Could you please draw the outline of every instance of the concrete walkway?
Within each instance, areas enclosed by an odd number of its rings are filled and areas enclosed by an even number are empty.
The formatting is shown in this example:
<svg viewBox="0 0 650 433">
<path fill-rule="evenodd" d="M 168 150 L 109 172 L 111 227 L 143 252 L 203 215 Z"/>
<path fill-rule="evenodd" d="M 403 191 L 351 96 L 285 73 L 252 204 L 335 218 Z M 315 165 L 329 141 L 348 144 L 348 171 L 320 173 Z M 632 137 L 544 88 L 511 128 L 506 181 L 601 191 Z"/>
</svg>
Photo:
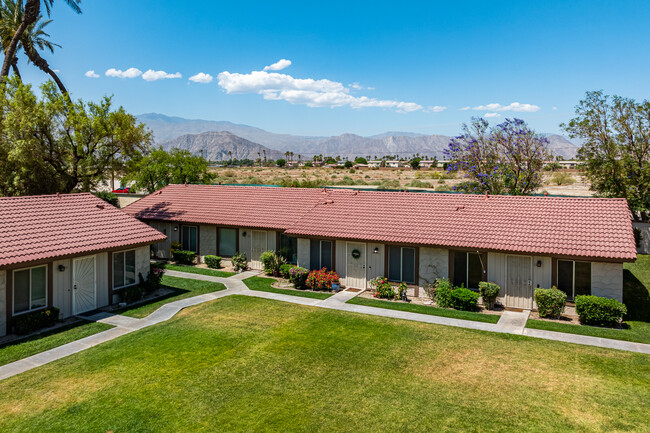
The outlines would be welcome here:
<svg viewBox="0 0 650 433">
<path fill-rule="evenodd" d="M 167 303 L 146 317 L 141 319 L 107 313 L 99 313 L 87 319 L 110 324 L 116 327 L 14 362 L 0 367 L 0 380 L 5 379 L 138 330 L 170 319 L 184 308 L 232 295 L 242 295 L 275 300 L 303 305 L 384 317 L 392 318 L 485 331 L 522 335 L 537 338 L 641 353 L 650 354 L 650 345 L 646 344 L 525 328 L 525 324 L 530 312 L 518 313 L 506 311 L 497 324 L 480 322 L 394 310 L 345 303 L 361 292 L 342 291 L 324 300 L 276 293 L 249 290 L 242 280 L 258 274 L 257 272 L 246 272 L 227 278 L 167 270 L 166 275 L 184 278 L 223 283 L 227 289 Z"/>
</svg>

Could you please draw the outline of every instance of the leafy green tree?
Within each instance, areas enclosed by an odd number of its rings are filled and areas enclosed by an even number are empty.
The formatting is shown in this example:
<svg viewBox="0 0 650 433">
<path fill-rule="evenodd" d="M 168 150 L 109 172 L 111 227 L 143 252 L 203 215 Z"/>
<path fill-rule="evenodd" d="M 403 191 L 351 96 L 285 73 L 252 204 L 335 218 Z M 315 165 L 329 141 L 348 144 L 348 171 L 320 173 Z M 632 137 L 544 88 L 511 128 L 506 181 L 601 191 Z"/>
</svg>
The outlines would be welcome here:
<svg viewBox="0 0 650 433">
<path fill-rule="evenodd" d="M 277 166 L 281 168 L 285 166 L 286 164 L 286 160 L 284 159 L 279 159 L 275 162 Z"/>
<path fill-rule="evenodd" d="M 409 163 L 414 170 L 418 170 L 420 167 L 419 163 L 420 165 L 421 158 L 416 158 L 418 157 L 411 159 Z"/>
<path fill-rule="evenodd" d="M 581 165 L 591 183 L 592 190 L 605 197 L 621 197 L 626 199 L 635 219 L 648 220 L 650 216 L 650 102 L 646 100 L 639 103 L 632 99 L 606 95 L 601 91 L 586 92 L 585 99 L 579 102 L 575 110 L 576 116 L 566 124 L 561 125 L 569 134 L 571 138 L 580 137 L 584 142 L 577 156 L 585 162 Z"/>
<path fill-rule="evenodd" d="M 11 77 L 4 86 L 0 86 L 0 195 L 22 195 L 95 190 L 98 184 L 106 180 L 113 171 L 125 172 L 128 161 L 139 158 L 148 151 L 151 140 L 150 132 L 131 115 L 125 112 L 123 108 L 113 109 L 111 99 L 107 96 L 97 103 L 70 100 L 68 96 L 57 92 L 55 84 L 49 80 L 40 87 L 40 97 L 35 94 L 30 85 L 25 85 L 16 77 Z"/>
<path fill-rule="evenodd" d="M 111 192 L 104 191 L 100 191 L 93 194 L 97 196 L 97 197 L 105 201 L 115 207 L 119 207 L 119 200 L 117 195 Z"/>
<path fill-rule="evenodd" d="M 345 160 L 344 167 L 347 168 L 352 168 L 354 164 L 351 161 L 347 160 L 346 162 Z"/>
<path fill-rule="evenodd" d="M 168 152 L 156 147 L 151 153 L 132 164 L 128 178 L 135 181 L 136 188 L 151 193 L 169 184 L 181 184 L 185 183 L 196 184 L 203 184 L 212 182 L 216 176 L 208 171 L 208 162 L 201 156 L 192 155 L 189 151 L 175 148 Z"/>
<path fill-rule="evenodd" d="M 355 164 L 366 164 L 368 163 L 366 158 L 362 157 L 356 157 L 354 161 Z"/>
</svg>

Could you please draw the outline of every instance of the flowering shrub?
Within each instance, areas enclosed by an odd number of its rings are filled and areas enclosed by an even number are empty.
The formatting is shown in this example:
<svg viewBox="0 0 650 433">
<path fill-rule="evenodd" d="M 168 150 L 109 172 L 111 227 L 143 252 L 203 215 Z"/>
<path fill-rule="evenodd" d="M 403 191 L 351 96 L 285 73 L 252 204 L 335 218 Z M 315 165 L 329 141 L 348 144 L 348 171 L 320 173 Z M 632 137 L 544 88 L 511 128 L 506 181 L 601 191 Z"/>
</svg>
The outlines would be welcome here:
<svg viewBox="0 0 650 433">
<path fill-rule="evenodd" d="M 401 282 L 398 287 L 398 291 L 397 295 L 399 299 L 402 299 L 405 294 L 407 291 L 407 287 L 406 283 L 402 282 Z"/>
<path fill-rule="evenodd" d="M 307 277 L 306 282 L 307 287 L 313 290 L 332 290 L 332 283 L 339 283 L 339 277 L 337 273 L 333 271 L 328 271 L 325 267 L 320 270 L 311 271 Z"/>
<path fill-rule="evenodd" d="M 481 281 L 479 284 L 479 291 L 482 298 L 484 306 L 488 309 L 493 309 L 495 301 L 499 294 L 500 290 L 500 286 L 494 283 L 487 282 Z"/>
<path fill-rule="evenodd" d="M 306 288 L 306 281 L 310 272 L 306 269 L 298 266 L 293 266 L 289 271 L 289 280 L 294 284 L 294 288 L 301 290 Z"/>
<path fill-rule="evenodd" d="M 236 253 L 231 259 L 233 270 L 236 272 L 245 270 L 247 267 L 247 261 L 246 254 L 244 253 Z"/>
<path fill-rule="evenodd" d="M 36 331 L 41 328 L 53 326 L 58 318 L 60 310 L 54 307 L 50 307 L 45 309 L 16 316 L 13 321 L 14 332 L 18 335 L 25 335 Z"/>
<path fill-rule="evenodd" d="M 379 277 L 375 282 L 375 290 L 373 296 L 377 298 L 390 299 L 394 299 L 396 295 L 395 291 L 390 283 L 386 277 Z"/>
</svg>

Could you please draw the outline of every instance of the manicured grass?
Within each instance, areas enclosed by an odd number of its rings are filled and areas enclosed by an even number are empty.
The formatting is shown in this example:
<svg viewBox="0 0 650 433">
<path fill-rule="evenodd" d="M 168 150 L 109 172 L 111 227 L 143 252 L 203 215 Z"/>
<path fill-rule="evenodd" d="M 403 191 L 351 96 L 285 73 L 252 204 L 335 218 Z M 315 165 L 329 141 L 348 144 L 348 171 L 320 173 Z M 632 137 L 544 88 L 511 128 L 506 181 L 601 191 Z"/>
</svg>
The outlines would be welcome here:
<svg viewBox="0 0 650 433">
<path fill-rule="evenodd" d="M 352 304 L 383 308 L 410 312 L 438 316 L 446 317 L 490 323 L 497 323 L 500 317 L 499 315 L 487 314 L 449 309 L 439 308 L 431 306 L 393 302 L 384 300 L 356 297 L 346 302 Z"/>
<path fill-rule="evenodd" d="M 170 264 L 164 263 L 166 264 L 161 264 L 162 267 L 169 270 L 206 275 L 218 277 L 222 277 L 227 278 L 236 274 L 232 272 L 221 271 L 212 269 L 200 268 L 194 266 L 188 265 L 184 265 Z"/>
<path fill-rule="evenodd" d="M 57 329 L 9 344 L 0 347 L 0 365 L 4 365 L 27 357 L 62 345 L 106 330 L 114 327 L 108 324 L 80 321 Z"/>
<path fill-rule="evenodd" d="M 604 338 L 645 343 L 650 345 L 650 323 L 637 321 L 625 321 L 626 329 L 621 330 L 582 325 L 577 325 L 547 321 L 543 320 L 529 319 L 526 325 L 527 328 L 537 329 L 575 334 Z"/>
<path fill-rule="evenodd" d="M 318 292 L 295 290 L 280 289 L 272 287 L 271 285 L 275 280 L 271 278 L 253 276 L 243 280 L 250 290 L 261 291 L 283 294 L 308 298 L 322 299 L 326 299 L 333 295 L 331 292 Z"/>
<path fill-rule="evenodd" d="M 623 300 L 628 309 L 628 315 L 625 319 L 650 322 L 650 255 L 645 255 L 639 254 L 635 263 L 624 263 L 624 277 Z"/>
<path fill-rule="evenodd" d="M 117 313 L 127 316 L 138 318 L 142 318 L 147 316 L 156 310 L 161 306 L 167 303 L 186 298 L 200 295 L 205 293 L 209 293 L 226 289 L 225 285 L 209 281 L 195 280 L 164 275 L 162 279 L 162 285 L 176 289 L 176 290 L 163 298 L 159 298 L 148 303 L 144 304 L 140 304 L 119 310 Z"/>
<path fill-rule="evenodd" d="M 124 336 L 0 382 L 0 431 L 15 432 L 54 431 L 174 432 L 251 431 L 274 432 L 460 432 L 579 432 L 648 431 L 647 409 L 650 398 L 650 356 L 578 345 L 321 309 L 251 297 L 231 296 L 183 310 L 171 320 Z"/>
</svg>

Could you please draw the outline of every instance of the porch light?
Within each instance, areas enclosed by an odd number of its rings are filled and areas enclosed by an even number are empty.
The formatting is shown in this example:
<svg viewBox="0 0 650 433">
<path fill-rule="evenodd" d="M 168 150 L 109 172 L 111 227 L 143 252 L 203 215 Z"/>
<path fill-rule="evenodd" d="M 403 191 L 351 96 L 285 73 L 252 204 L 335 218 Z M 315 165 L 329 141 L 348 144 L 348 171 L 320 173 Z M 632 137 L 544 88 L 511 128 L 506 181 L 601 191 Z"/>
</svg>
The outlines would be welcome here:
<svg viewBox="0 0 650 433">
<path fill-rule="evenodd" d="M 539 260 L 536 262 L 536 266 L 539 267 L 543 266 L 542 265 L 542 261 L 540 260 Z"/>
<path fill-rule="evenodd" d="M 58 270 L 61 272 L 65 271 L 65 269 L 66 269 L 64 265 L 58 265 Z"/>
<path fill-rule="evenodd" d="M 174 230 L 175 232 L 178 231 L 178 226 L 174 226 Z"/>
<path fill-rule="evenodd" d="M 377 247 L 375 247 L 373 251 L 374 254 L 378 254 L 379 252 L 379 248 Z"/>
<path fill-rule="evenodd" d="M 247 233 L 248 232 L 244 231 L 242 233 L 242 237 L 246 237 Z"/>
</svg>

